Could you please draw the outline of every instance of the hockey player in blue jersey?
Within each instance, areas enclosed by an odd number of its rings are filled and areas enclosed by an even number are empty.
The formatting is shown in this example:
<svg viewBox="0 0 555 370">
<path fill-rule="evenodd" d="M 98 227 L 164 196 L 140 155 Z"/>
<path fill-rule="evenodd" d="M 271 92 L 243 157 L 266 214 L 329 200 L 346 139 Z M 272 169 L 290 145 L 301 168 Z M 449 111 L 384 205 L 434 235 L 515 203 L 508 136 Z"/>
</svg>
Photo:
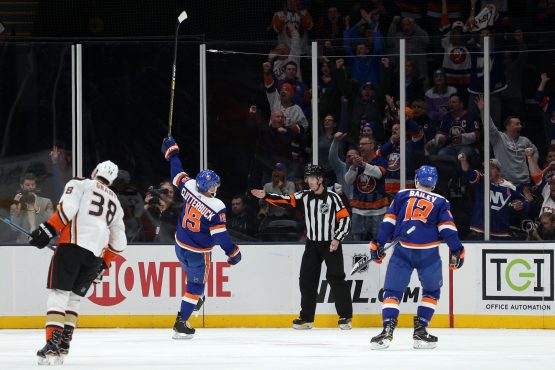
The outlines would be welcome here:
<svg viewBox="0 0 555 370">
<path fill-rule="evenodd" d="M 464 264 L 464 249 L 458 237 L 448 201 L 440 195 L 432 192 L 438 179 L 436 167 L 422 166 L 416 172 L 415 181 L 416 189 L 406 189 L 398 192 L 385 215 L 378 234 L 377 240 L 370 243 L 371 255 L 374 262 L 381 264 L 385 256 L 384 243 L 403 235 L 412 227 L 416 227 L 415 231 L 404 236 L 395 248 L 388 266 L 385 279 L 382 311 L 383 331 L 371 339 L 371 349 L 384 349 L 389 347 L 397 321 L 400 303 L 404 292 L 409 283 L 412 272 L 416 268 L 422 287 L 422 299 L 414 319 L 413 348 L 436 348 L 438 338 L 429 334 L 426 329 L 432 318 L 439 298 L 442 284 L 442 274 L 441 261 L 438 248 L 441 239 L 450 247 L 450 269 L 458 269 Z"/>
<path fill-rule="evenodd" d="M 190 326 L 188 320 L 199 300 L 203 294 L 211 263 L 211 251 L 215 245 L 219 245 L 228 257 L 227 262 L 231 265 L 237 264 L 241 259 L 241 253 L 238 246 L 232 241 L 226 229 L 226 209 L 224 203 L 216 197 L 216 192 L 221 183 L 217 174 L 211 170 L 203 170 L 197 174 L 196 179 L 192 179 L 183 169 L 178 156 L 179 148 L 173 137 L 169 136 L 162 141 L 162 153 L 170 163 L 172 184 L 177 187 L 184 200 L 184 205 L 179 217 L 175 239 L 175 248 L 176 254 L 187 276 L 187 285 L 174 326 L 174 339 L 189 339 L 194 335 L 195 329 Z"/>
</svg>

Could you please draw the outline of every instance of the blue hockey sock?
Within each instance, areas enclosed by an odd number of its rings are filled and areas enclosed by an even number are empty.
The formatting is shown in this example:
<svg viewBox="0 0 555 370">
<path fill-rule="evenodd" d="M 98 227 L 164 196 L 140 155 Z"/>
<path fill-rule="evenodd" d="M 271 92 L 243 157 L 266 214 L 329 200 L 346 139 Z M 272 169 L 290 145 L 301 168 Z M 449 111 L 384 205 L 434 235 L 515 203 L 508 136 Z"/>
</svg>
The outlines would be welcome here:
<svg viewBox="0 0 555 370">
<path fill-rule="evenodd" d="M 387 323 L 392 319 L 397 319 L 399 314 L 399 301 L 394 297 L 387 297 L 389 298 L 385 298 L 383 303 L 382 310 L 382 316 L 383 324 L 385 327 Z"/>
<path fill-rule="evenodd" d="M 417 316 L 423 319 L 423 321 L 427 327 L 434 314 L 437 304 L 437 300 L 431 297 L 427 296 L 423 296 L 422 300 L 417 310 Z"/>
<path fill-rule="evenodd" d="M 187 292 L 183 295 L 180 310 L 182 319 L 187 321 L 191 315 L 200 297 L 204 291 L 204 284 L 202 284 L 187 282 Z"/>
<path fill-rule="evenodd" d="M 182 299 L 180 310 L 181 316 L 184 321 L 188 320 L 194 309 L 200 297 L 189 293 L 185 293 Z"/>
</svg>

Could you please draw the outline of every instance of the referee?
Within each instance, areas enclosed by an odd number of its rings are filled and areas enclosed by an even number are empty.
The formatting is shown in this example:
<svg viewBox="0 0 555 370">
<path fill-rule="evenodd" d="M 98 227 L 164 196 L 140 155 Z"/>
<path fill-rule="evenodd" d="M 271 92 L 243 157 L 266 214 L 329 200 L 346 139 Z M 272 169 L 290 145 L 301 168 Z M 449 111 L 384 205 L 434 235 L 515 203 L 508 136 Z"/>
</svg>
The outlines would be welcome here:
<svg viewBox="0 0 555 370">
<path fill-rule="evenodd" d="M 326 278 L 330 285 L 339 318 L 338 325 L 343 330 L 350 330 L 352 326 L 352 304 L 349 286 L 345 280 L 345 275 L 341 242 L 350 230 L 351 220 L 348 212 L 337 193 L 327 190 L 324 186 L 323 170 L 321 166 L 308 164 L 305 168 L 304 177 L 310 189 L 288 195 L 267 194 L 264 190 L 255 189 L 251 190 L 252 195 L 276 206 L 297 208 L 304 211 L 307 233 L 306 245 L 301 264 L 299 281 L 301 296 L 301 308 L 300 317 L 293 321 L 293 329 L 312 329 L 316 307 L 317 292 L 321 269 L 322 261 L 326 262 L 327 269 Z"/>
</svg>

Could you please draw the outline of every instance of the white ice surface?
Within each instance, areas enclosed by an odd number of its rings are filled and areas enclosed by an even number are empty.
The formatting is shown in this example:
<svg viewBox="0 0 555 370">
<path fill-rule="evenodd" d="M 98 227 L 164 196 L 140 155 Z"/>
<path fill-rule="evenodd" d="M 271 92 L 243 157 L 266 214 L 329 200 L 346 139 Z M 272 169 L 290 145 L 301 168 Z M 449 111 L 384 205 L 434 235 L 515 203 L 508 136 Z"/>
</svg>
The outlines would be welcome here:
<svg viewBox="0 0 555 370">
<path fill-rule="evenodd" d="M 171 329 L 76 329 L 70 353 L 63 365 L 63 369 L 131 369 L 135 370 L 182 369 L 304 369 L 386 369 L 390 370 L 401 369 L 415 370 L 422 369 L 481 369 L 528 369 L 532 370 L 555 369 L 555 330 L 453 329 L 429 329 L 430 333 L 439 336 L 438 348 L 431 350 L 416 350 L 412 348 L 412 329 L 400 328 L 395 331 L 394 339 L 389 349 L 378 351 L 370 350 L 369 339 L 380 332 L 379 328 L 345 330 L 315 328 L 308 331 L 296 331 L 292 329 L 204 329 L 200 328 L 192 340 L 171 340 Z M 37 369 L 35 352 L 44 345 L 44 330 L 0 330 L 0 370 Z"/>
</svg>

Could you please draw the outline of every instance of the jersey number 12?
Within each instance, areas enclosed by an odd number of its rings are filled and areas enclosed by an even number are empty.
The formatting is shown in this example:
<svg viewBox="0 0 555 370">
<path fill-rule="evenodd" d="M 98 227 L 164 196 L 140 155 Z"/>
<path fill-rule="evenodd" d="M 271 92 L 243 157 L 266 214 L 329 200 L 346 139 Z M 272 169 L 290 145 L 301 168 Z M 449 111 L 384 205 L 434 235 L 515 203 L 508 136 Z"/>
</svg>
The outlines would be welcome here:
<svg viewBox="0 0 555 370">
<path fill-rule="evenodd" d="M 407 205 L 405 214 L 404 221 L 415 220 L 425 223 L 434 206 L 433 203 L 425 199 L 414 198 L 410 198 Z"/>
</svg>

